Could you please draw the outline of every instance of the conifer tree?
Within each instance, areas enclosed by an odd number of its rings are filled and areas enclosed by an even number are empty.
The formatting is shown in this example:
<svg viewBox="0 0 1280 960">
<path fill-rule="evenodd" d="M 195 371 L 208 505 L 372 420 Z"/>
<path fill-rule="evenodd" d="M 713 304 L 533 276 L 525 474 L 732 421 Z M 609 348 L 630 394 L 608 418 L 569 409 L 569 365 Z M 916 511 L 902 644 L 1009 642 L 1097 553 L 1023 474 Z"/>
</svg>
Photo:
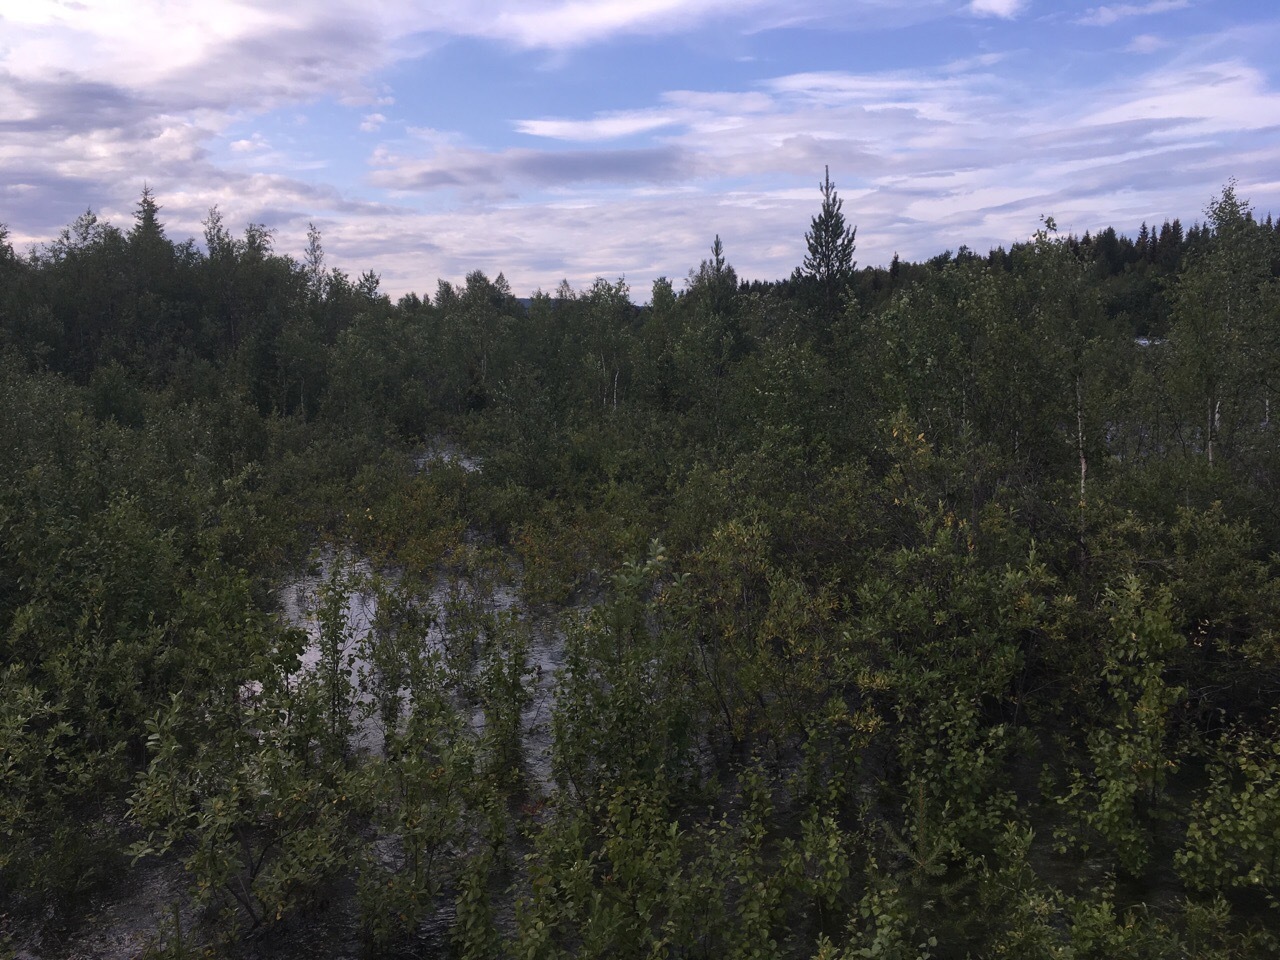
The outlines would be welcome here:
<svg viewBox="0 0 1280 960">
<path fill-rule="evenodd" d="M 130 234 L 130 240 L 135 243 L 151 243 L 164 238 L 163 226 L 158 218 L 160 207 L 148 185 L 144 184 L 141 196 L 134 213 L 135 219 L 135 224 Z"/>
<path fill-rule="evenodd" d="M 851 279 L 856 263 L 853 259 L 855 248 L 856 227 L 849 228 L 841 211 L 843 201 L 838 197 L 827 166 L 821 188 L 823 199 L 820 213 L 812 219 L 810 229 L 805 235 L 808 251 L 803 263 L 803 273 L 819 286 L 827 317 L 833 317 L 837 311 L 840 296 Z"/>
<path fill-rule="evenodd" d="M 173 248 L 164 231 L 164 227 L 158 217 L 161 208 L 148 185 L 144 185 L 142 192 L 134 212 L 134 225 L 127 235 L 132 257 L 132 266 L 139 289 L 156 291 L 170 271 L 173 257 Z"/>
</svg>

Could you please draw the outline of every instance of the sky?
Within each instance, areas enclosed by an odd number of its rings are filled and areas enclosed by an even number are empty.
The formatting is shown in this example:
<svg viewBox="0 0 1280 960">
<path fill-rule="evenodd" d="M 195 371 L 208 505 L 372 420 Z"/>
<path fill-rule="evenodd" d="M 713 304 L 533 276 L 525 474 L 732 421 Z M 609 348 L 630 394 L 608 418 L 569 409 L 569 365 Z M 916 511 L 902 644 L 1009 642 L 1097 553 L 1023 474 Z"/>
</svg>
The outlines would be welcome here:
<svg viewBox="0 0 1280 960">
<path fill-rule="evenodd" d="M 826 167 L 856 232 L 859 266 L 928 258 L 963 244 L 979 252 L 1028 238 L 1046 215 L 1076 234 L 1110 225 L 1125 233 L 1178 216 L 1189 226 L 1230 179 L 1261 215 L 1280 212 L 1280 10 L 1274 0 L 1146 0 L 1100 4 L 1087 0 L 60 0 L 5 0 L 0 5 L 0 219 L 18 250 L 47 241 L 87 209 L 127 229 L 144 185 L 152 189 L 171 239 L 200 238 L 211 206 L 237 232 L 253 222 L 273 229 L 276 251 L 302 258 L 309 222 L 320 229 L 327 263 L 355 276 L 371 268 L 388 294 L 434 293 L 438 278 L 458 282 L 473 270 L 506 277 L 516 295 L 624 278 L 639 302 L 659 275 L 680 283 L 721 236 L 727 258 L 742 278 L 781 279 L 800 265 Z"/>
</svg>

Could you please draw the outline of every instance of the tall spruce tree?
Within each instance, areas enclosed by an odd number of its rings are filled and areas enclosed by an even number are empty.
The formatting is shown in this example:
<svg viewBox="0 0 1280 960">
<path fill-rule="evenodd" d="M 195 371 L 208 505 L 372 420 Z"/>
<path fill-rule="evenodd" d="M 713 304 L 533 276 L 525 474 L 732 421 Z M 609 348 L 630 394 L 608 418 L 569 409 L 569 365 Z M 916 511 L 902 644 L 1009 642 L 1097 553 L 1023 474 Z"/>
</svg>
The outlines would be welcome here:
<svg viewBox="0 0 1280 960">
<path fill-rule="evenodd" d="M 161 208 L 148 185 L 144 184 L 141 195 L 134 212 L 134 225 L 127 235 L 133 270 L 139 292 L 146 290 L 156 293 L 163 286 L 165 278 L 171 270 L 174 253 L 172 244 L 165 235 L 164 227 L 158 217 Z"/>
<path fill-rule="evenodd" d="M 148 185 L 144 183 L 142 193 L 134 212 L 135 224 L 129 235 L 130 241 L 134 243 L 151 243 L 164 237 L 163 226 L 158 218 L 158 214 L 161 209 Z"/>
<path fill-rule="evenodd" d="M 843 201 L 838 196 L 829 175 L 829 167 L 825 167 L 824 181 L 820 186 L 823 198 L 820 213 L 812 219 L 810 229 L 805 235 L 808 251 L 803 263 L 804 274 L 814 282 L 818 288 L 826 315 L 830 319 L 836 315 L 842 293 L 852 277 L 856 263 L 854 259 L 856 226 L 849 228 L 841 211 Z"/>
</svg>

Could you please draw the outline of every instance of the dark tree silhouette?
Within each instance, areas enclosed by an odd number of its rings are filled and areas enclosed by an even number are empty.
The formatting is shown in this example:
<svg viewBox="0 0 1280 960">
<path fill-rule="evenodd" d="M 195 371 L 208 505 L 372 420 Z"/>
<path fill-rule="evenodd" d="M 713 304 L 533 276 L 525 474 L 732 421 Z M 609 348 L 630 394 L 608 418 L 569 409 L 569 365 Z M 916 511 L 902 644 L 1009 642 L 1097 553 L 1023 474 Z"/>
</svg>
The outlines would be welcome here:
<svg viewBox="0 0 1280 960">
<path fill-rule="evenodd" d="M 828 317 L 834 316 L 839 306 L 840 297 L 851 278 L 856 264 L 854 259 L 856 227 L 849 228 L 841 211 L 843 201 L 838 197 L 827 166 L 821 188 L 823 199 L 820 213 L 812 219 L 810 230 L 805 235 L 808 251 L 803 263 L 804 274 L 816 283 L 820 291 L 824 308 Z"/>
</svg>

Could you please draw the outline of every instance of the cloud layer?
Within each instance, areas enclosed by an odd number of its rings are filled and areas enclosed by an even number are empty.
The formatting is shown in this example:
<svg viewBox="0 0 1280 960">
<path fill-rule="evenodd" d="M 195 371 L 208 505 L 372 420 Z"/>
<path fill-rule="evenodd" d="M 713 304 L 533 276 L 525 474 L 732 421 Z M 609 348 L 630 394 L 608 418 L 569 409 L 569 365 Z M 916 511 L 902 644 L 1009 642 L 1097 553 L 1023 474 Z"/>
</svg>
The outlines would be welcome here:
<svg viewBox="0 0 1280 960">
<path fill-rule="evenodd" d="M 0 213 L 18 243 L 45 240 L 90 205 L 115 221 L 126 220 L 144 180 L 157 192 L 172 236 L 195 234 L 210 205 L 219 204 L 230 222 L 269 222 L 282 250 L 302 250 L 308 220 L 320 223 L 331 260 L 355 270 L 376 269 L 391 292 L 434 289 L 435 278 L 503 270 L 518 292 L 625 274 L 641 294 L 656 275 L 680 276 L 703 257 L 717 232 L 743 276 L 784 277 L 799 263 L 823 168 L 828 164 L 858 233 L 861 264 L 928 256 L 963 243 L 980 250 L 1027 236 L 1043 213 L 1078 231 L 1174 216 L 1192 219 L 1229 176 L 1260 208 L 1280 211 L 1280 96 L 1268 59 L 1279 29 L 1272 21 L 1190 41 L 1176 19 L 1196 13 L 1184 0 L 1081 7 L 1071 23 L 1037 21 L 1038 5 L 1017 0 L 922 0 L 896 9 L 884 30 L 869 36 L 865 24 L 890 7 L 887 2 L 666 0 L 424 2 L 284 0 L 271 7 L 221 0 L 189 5 L 152 0 L 30 1 L 0 19 Z M 477 71 L 517 70 L 520 82 L 549 92 L 514 113 L 505 101 L 474 102 L 474 116 L 439 130 L 417 104 L 416 71 L 458 38 L 470 38 Z M 696 88 L 612 89 L 603 75 L 592 90 L 556 85 L 580 50 L 680 54 L 681 44 L 748 46 L 755 54 L 700 76 Z M 809 70 L 782 55 L 789 36 L 818 37 L 834 30 L 849 44 Z M 877 44 L 904 43 L 900 66 L 857 66 Z M 922 39 L 945 27 L 952 46 L 921 56 Z M 470 78 L 462 74 L 442 96 L 466 98 Z M 1115 36 L 1130 19 L 1148 32 Z M 1060 69 L 1046 60 L 1038 42 L 1065 61 Z"/>
</svg>

